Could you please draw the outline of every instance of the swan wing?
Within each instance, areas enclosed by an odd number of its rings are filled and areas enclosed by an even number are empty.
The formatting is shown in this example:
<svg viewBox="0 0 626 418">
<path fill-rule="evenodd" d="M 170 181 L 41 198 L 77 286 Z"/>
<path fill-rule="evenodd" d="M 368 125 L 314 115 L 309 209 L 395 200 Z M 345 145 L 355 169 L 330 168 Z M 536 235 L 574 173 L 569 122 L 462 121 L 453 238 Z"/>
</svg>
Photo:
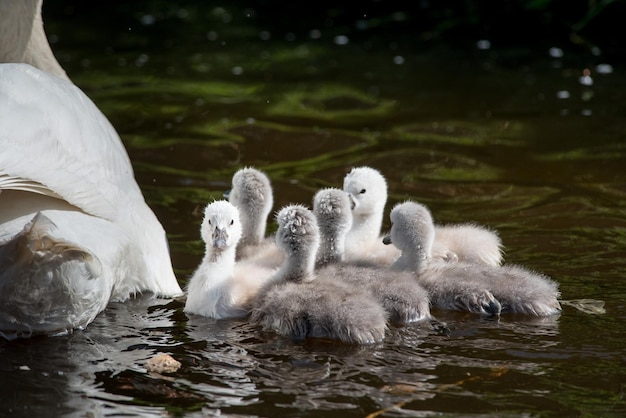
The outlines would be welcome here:
<svg viewBox="0 0 626 418">
<path fill-rule="evenodd" d="M 114 221 L 118 212 L 119 202 L 129 203 L 129 199 L 143 199 L 134 177 L 129 158 L 118 135 L 107 119 L 84 93 L 70 82 L 39 70 L 27 64 L 0 64 L 0 187 L 17 189 L 58 196 L 87 213 Z"/>
<path fill-rule="evenodd" d="M 5 174 L 0 174 L 0 192 L 3 190 L 15 190 L 41 194 L 59 199 L 63 198 L 45 186 L 37 182 L 30 180 Z"/>
</svg>

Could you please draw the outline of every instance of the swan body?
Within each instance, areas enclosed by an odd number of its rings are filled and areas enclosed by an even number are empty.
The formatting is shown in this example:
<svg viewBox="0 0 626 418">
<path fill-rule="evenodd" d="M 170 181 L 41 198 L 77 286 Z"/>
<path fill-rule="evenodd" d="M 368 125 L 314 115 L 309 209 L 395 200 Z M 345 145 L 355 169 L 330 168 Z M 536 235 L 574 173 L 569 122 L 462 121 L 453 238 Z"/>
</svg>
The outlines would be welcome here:
<svg viewBox="0 0 626 418">
<path fill-rule="evenodd" d="M 237 247 L 237 259 L 251 261 L 256 265 L 262 265 L 268 268 L 278 267 L 284 259 L 284 254 L 277 246 L 273 239 L 265 236 L 268 217 L 273 205 L 273 192 L 269 178 L 263 171 L 250 167 L 246 167 L 237 171 L 232 177 L 232 187 L 228 194 L 228 199 L 239 211 L 243 231 L 241 239 Z"/>
<path fill-rule="evenodd" d="M 276 235 L 277 244 L 286 252 L 287 258 L 272 280 L 262 288 L 255 301 L 251 319 L 265 329 L 274 331 L 294 339 L 315 338 L 328 339 L 357 344 L 368 344 L 382 341 L 386 328 L 386 315 L 384 310 L 368 292 L 314 272 L 316 252 L 319 246 L 319 234 L 316 220 L 312 212 L 300 205 L 290 205 L 280 210 L 277 216 L 278 228 Z"/>
<path fill-rule="evenodd" d="M 388 196 L 387 183 L 384 177 L 378 170 L 368 167 L 358 167 L 352 169 L 344 178 L 343 189 L 349 193 L 352 203 L 354 219 L 352 229 L 347 237 L 346 256 L 348 260 L 365 260 L 389 266 L 399 255 L 399 251 L 393 246 L 384 247 L 380 233 L 386 201 Z M 500 265 L 502 261 L 501 240 L 496 233 L 478 225 L 468 224 L 460 225 L 437 226 L 432 249 L 432 256 L 450 262 L 460 261 L 496 265 Z"/>
<path fill-rule="evenodd" d="M 405 202 L 395 206 L 390 213 L 392 225 L 389 237 L 385 237 L 385 243 L 392 243 L 401 250 L 402 254 L 392 267 L 398 270 L 407 270 L 416 272 L 418 281 L 429 291 L 433 305 L 441 309 L 462 310 L 479 313 L 496 314 L 507 312 L 540 316 L 552 315 L 560 312 L 558 283 L 543 275 L 518 266 L 511 265 L 497 266 L 459 262 L 455 263 L 446 263 L 431 257 L 431 250 L 434 239 L 434 227 L 431 214 L 426 207 L 414 202 Z"/>
<path fill-rule="evenodd" d="M 130 162 L 118 136 L 107 120 L 84 94 L 69 82 L 25 64 L 0 64 L 0 204 L 3 208 L 0 218 L 0 250 L 4 255 L 0 273 L 0 286 L 11 290 L 23 285 L 15 281 L 30 277 L 29 286 L 34 293 L 46 294 L 46 277 L 62 278 L 75 307 L 91 307 L 90 312 L 68 312 L 68 321 L 58 321 L 57 306 L 62 300 L 54 298 L 34 304 L 25 304 L 19 316 L 10 307 L 20 303 L 18 296 L 6 291 L 0 295 L 1 306 L 7 306 L 0 328 L 24 336 L 34 333 L 57 333 L 83 327 L 105 307 L 108 300 L 126 300 L 131 294 L 146 291 L 165 296 L 174 296 L 182 293 L 172 270 L 164 230 L 146 203 L 134 179 Z M 91 275 L 79 274 L 79 270 L 62 268 L 63 258 L 22 257 L 10 252 L 22 247 L 16 242 L 30 239 L 28 229 L 39 213 L 43 216 L 37 226 L 47 219 L 46 234 L 56 241 L 69 242 L 81 252 L 93 255 L 103 267 L 98 280 L 100 285 L 87 294 L 70 290 L 83 287 L 82 281 L 94 279 Z M 80 297 L 93 298 L 93 301 L 76 301 Z M 72 317 L 90 319 L 73 322 Z M 48 247 L 39 249 L 46 253 Z M 43 319 L 48 312 L 50 319 Z"/>
<path fill-rule="evenodd" d="M 165 231 L 145 201 L 135 180 L 129 158 L 114 128 L 88 97 L 68 80 L 48 73 L 24 63 L 0 64 L 0 208 L 0 296 L 0 332 L 7 338 L 43 334 L 60 334 L 84 327 L 112 300 L 121 301 L 138 292 L 150 292 L 164 297 L 182 294 L 171 265 Z M 27 2 L 23 5 L 40 6 L 40 2 Z M 3 1 L 0 5 L 4 11 L 9 2 Z M 0 42 L 4 54 L 5 39 Z"/>
<path fill-rule="evenodd" d="M 247 316 L 250 302 L 259 289 L 270 272 L 252 272 L 249 268 L 237 270 L 235 264 L 235 254 L 237 244 L 242 234 L 242 225 L 239 218 L 239 212 L 233 205 L 226 201 L 217 201 L 207 205 L 201 227 L 201 236 L 206 245 L 206 251 L 201 263 L 194 273 L 189 282 L 184 313 L 195 314 L 217 319 Z"/>
<path fill-rule="evenodd" d="M 331 277 L 333 281 L 342 282 L 351 286 L 366 288 L 383 307 L 387 313 L 391 322 L 402 324 L 429 319 L 430 315 L 429 298 L 428 294 L 414 279 L 413 275 L 407 272 L 401 272 L 393 271 L 385 267 L 358 265 L 344 262 L 345 238 L 350 229 L 352 222 L 352 217 L 349 197 L 344 191 L 332 188 L 326 188 L 317 192 L 313 200 L 313 211 L 317 218 L 321 239 L 321 244 L 317 254 L 318 276 Z"/>
</svg>

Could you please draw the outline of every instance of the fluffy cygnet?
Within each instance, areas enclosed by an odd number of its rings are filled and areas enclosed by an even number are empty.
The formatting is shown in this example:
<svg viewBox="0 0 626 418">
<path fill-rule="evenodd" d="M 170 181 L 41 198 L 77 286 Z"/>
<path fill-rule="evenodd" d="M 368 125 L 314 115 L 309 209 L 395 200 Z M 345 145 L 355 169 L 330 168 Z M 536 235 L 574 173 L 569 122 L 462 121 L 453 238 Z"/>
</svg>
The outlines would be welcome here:
<svg viewBox="0 0 626 418">
<path fill-rule="evenodd" d="M 291 205 L 281 209 L 277 216 L 278 228 L 276 235 L 277 245 L 285 251 L 287 258 L 270 283 L 263 287 L 255 301 L 251 319 L 267 330 L 271 330 L 294 339 L 315 338 L 331 339 L 349 343 L 364 344 L 379 342 L 383 339 L 386 328 L 386 313 L 368 291 L 346 285 L 334 277 L 328 277 L 314 274 L 315 257 L 319 246 L 319 232 L 315 217 L 311 211 L 300 205 Z"/>
<path fill-rule="evenodd" d="M 387 265 L 391 264 L 400 254 L 393 246 L 384 247 L 381 243 L 380 233 L 387 196 L 387 184 L 385 178 L 379 171 L 369 167 L 357 167 L 345 176 L 343 190 L 349 193 L 353 209 L 354 220 L 352 228 L 347 238 L 346 249 L 346 259 L 351 260 L 363 259 Z M 502 261 L 501 240 L 496 233 L 478 225 L 469 224 L 437 226 L 432 251 L 432 257 L 452 262 L 460 261 L 493 265 L 500 265 Z"/>
<path fill-rule="evenodd" d="M 385 243 L 392 243 L 402 251 L 402 255 L 394 264 L 394 269 L 415 271 L 419 282 L 429 291 L 433 305 L 441 309 L 466 310 L 471 312 L 497 314 L 496 311 L 545 316 L 558 313 L 561 309 L 558 299 L 560 295 L 557 283 L 545 276 L 519 266 L 493 266 L 460 262 L 456 263 L 445 263 L 432 258 L 431 250 L 434 239 L 434 228 L 431 214 L 425 206 L 414 202 L 405 202 L 395 206 L 391 212 L 392 227 L 389 237 L 385 237 Z"/>
<path fill-rule="evenodd" d="M 317 255 L 317 274 L 326 277 L 334 277 L 333 281 L 340 281 L 355 287 L 362 287 L 368 289 L 384 308 L 389 316 L 390 321 L 402 324 L 430 318 L 429 295 L 415 280 L 413 274 L 393 271 L 385 267 L 367 266 L 360 266 L 344 262 L 345 239 L 352 223 L 352 217 L 349 197 L 344 191 L 332 188 L 326 188 L 316 193 L 313 200 L 313 210 L 318 222 L 321 239 L 321 243 Z"/>
<path fill-rule="evenodd" d="M 272 271 L 251 265 L 235 266 L 235 253 L 237 244 L 242 234 L 242 227 L 237 209 L 227 201 L 216 201 L 207 205 L 201 227 L 201 236 L 206 245 L 204 258 L 190 280 L 187 291 L 187 301 L 184 309 L 185 313 L 201 315 L 217 319 L 247 316 L 251 300 L 270 275 Z"/>
<path fill-rule="evenodd" d="M 467 224 L 435 225 L 435 238 L 432 249 L 432 257 L 451 262 L 462 261 L 477 264 L 483 264 L 497 266 L 502 265 L 502 242 L 496 231 L 491 230 L 479 225 L 471 223 Z"/>
<path fill-rule="evenodd" d="M 380 234 L 385 206 L 387 199 L 387 182 L 378 170 L 368 167 L 358 167 L 353 169 L 344 177 L 343 190 L 348 193 L 351 205 L 353 218 L 352 226 L 346 238 L 345 256 L 347 261 L 364 261 L 376 264 L 389 265 L 399 256 L 399 252 L 396 248 L 383 245 Z"/>
<path fill-rule="evenodd" d="M 284 254 L 277 247 L 273 239 L 265 237 L 268 216 L 273 206 L 273 191 L 269 177 L 263 171 L 250 167 L 239 169 L 233 176 L 231 189 L 228 193 L 228 200 L 239 210 L 242 227 L 242 236 L 237 247 L 237 260 L 254 259 L 255 263 L 270 268 L 278 267 L 284 259 Z"/>
<path fill-rule="evenodd" d="M 352 218 L 350 198 L 347 193 L 341 190 L 334 188 L 327 188 L 319 191 L 314 195 L 313 202 L 313 212 L 316 217 L 320 234 L 320 244 L 316 258 L 316 267 L 320 268 L 330 264 L 334 264 L 345 260 L 346 235 L 350 232 L 353 223 Z"/>
</svg>

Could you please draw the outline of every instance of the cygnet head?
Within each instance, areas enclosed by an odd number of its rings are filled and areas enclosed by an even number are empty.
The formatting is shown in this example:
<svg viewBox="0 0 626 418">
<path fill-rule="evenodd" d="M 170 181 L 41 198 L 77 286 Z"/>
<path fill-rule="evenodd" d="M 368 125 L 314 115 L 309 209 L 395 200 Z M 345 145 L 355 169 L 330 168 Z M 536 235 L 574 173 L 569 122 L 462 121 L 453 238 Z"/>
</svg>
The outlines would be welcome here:
<svg viewBox="0 0 626 418">
<path fill-rule="evenodd" d="M 352 226 L 352 215 L 350 207 L 350 200 L 347 193 L 341 190 L 334 188 L 327 188 L 319 191 L 315 194 L 313 201 L 313 211 L 317 219 L 321 238 L 320 247 L 317 256 L 317 262 L 318 266 L 337 261 L 342 261 L 344 258 L 346 237 Z"/>
<path fill-rule="evenodd" d="M 316 216 L 321 233 L 324 235 L 324 231 L 334 232 L 333 235 L 338 236 L 345 235 L 350 229 L 352 225 L 352 215 L 350 207 L 350 200 L 348 194 L 341 190 L 334 188 L 328 188 L 318 191 L 315 195 L 313 201 L 313 211 Z"/>
<path fill-rule="evenodd" d="M 295 204 L 284 207 L 280 210 L 276 217 L 278 228 L 276 232 L 276 244 L 286 252 L 288 258 L 281 268 L 282 272 L 278 275 L 287 280 L 298 281 L 309 280 L 314 268 L 315 258 L 320 242 L 318 226 L 315 216 L 310 210 L 302 205 Z"/>
<path fill-rule="evenodd" d="M 384 243 L 389 244 L 393 243 L 402 253 L 401 259 L 405 259 L 410 258 L 412 261 L 411 266 L 424 259 L 430 258 L 432 246 L 435 238 L 435 229 L 431 213 L 425 206 L 415 202 L 408 201 L 398 204 L 393 208 L 390 214 L 390 219 L 392 224 L 390 234 L 384 238 Z"/>
<path fill-rule="evenodd" d="M 242 228 L 237 208 L 227 201 L 221 200 L 210 203 L 206 207 L 204 213 L 204 218 L 201 227 L 201 234 L 202 238 L 206 244 L 207 252 L 215 255 L 215 256 L 227 249 L 235 247 L 241 237 L 242 232 Z"/>
<path fill-rule="evenodd" d="M 353 215 L 358 216 L 367 216 L 371 215 L 380 216 L 381 220 L 387 198 L 387 183 L 384 177 L 378 170 L 368 167 L 358 167 L 353 169 L 344 177 L 343 190 L 348 193 L 352 205 Z"/>
<path fill-rule="evenodd" d="M 264 237 L 267 219 L 273 205 L 273 193 L 270 181 L 267 175 L 258 169 L 248 167 L 238 170 L 233 176 L 232 181 L 232 188 L 228 194 L 228 200 L 240 211 L 244 234 L 242 238 L 242 243 L 247 244 L 256 244 L 261 241 Z"/>
</svg>

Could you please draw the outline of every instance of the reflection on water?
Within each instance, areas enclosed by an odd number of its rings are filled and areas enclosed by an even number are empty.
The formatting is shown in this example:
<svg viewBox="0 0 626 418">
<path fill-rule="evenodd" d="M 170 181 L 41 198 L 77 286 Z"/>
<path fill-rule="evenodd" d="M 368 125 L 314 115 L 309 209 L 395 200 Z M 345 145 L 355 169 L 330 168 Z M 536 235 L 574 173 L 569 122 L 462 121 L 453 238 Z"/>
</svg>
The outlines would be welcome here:
<svg viewBox="0 0 626 418">
<path fill-rule="evenodd" d="M 586 410 L 602 413 L 611 412 L 609 405 L 596 405 L 592 398 L 581 405 L 576 392 L 588 397 L 608 392 L 609 386 L 590 387 L 587 374 L 616 385 L 616 365 L 623 361 L 622 339 L 615 337 L 613 342 L 596 341 L 586 330 L 604 321 L 566 308 L 561 317 L 542 319 L 504 317 L 500 321 L 459 313 L 437 312 L 438 318 L 449 324 L 450 334 L 437 333 L 424 324 L 392 329 L 384 343 L 371 347 L 357 347 L 321 341 L 292 342 L 270 333 L 264 333 L 241 320 L 216 321 L 182 314 L 183 302 L 140 298 L 125 304 L 114 304 L 83 332 L 78 332 L 67 338 L 43 338 L 2 344 L 2 357 L 11 360 L 2 367 L 2 381 L 13 383 L 7 387 L 9 404 L 3 406 L 21 416 L 31 416 L 43 413 L 76 414 L 88 410 L 146 416 L 162 416 L 164 412 L 212 415 L 217 413 L 247 415 L 340 415 L 363 416 L 387 408 L 389 414 L 406 415 L 412 411 L 454 413 L 471 409 L 474 413 L 491 413 L 495 408 L 516 415 L 520 412 L 551 412 Z M 183 364 L 182 369 L 171 375 L 148 374 L 144 366 L 146 359 L 159 352 L 168 352 Z M 556 384 L 566 397 L 556 396 Z M 616 399 L 612 405 L 619 406 L 622 402 Z"/>
<path fill-rule="evenodd" d="M 450 333 L 439 332 L 424 324 L 391 329 L 384 343 L 369 347 L 355 347 L 321 341 L 294 342 L 259 330 L 243 320 L 216 321 L 183 315 L 183 301 L 139 297 L 125 304 L 113 304 L 85 330 L 66 337 L 0 343 L 0 383 L 4 389 L 1 413 L 17 416 L 67 415 L 72 416 L 366 416 L 497 415 L 502 416 L 622 416 L 626 414 L 625 387 L 626 283 L 624 279 L 626 252 L 626 180 L 624 142 L 623 67 L 593 74 L 593 86 L 579 84 L 583 66 L 594 68 L 586 57 L 544 55 L 511 57 L 506 51 L 422 51 L 418 49 L 368 49 L 353 42 L 341 46 L 317 33 L 302 42 L 260 40 L 242 44 L 237 31 L 205 31 L 203 38 L 166 39 L 162 50 L 143 51 L 135 45 L 90 48 L 58 43 L 60 58 L 71 76 L 112 120 L 126 144 L 144 193 L 168 231 L 175 270 L 184 284 L 203 256 L 199 230 L 201 208 L 228 189 L 233 172 L 245 165 L 259 166 L 271 176 L 275 192 L 275 209 L 293 201 L 308 204 L 318 187 L 339 186 L 351 166 L 372 165 L 388 177 L 391 204 L 411 198 L 429 205 L 437 223 L 477 222 L 498 230 L 506 248 L 505 260 L 547 273 L 559 282 L 564 299 L 594 298 L 606 301 L 606 315 L 588 315 L 566 306 L 561 316 L 545 319 L 505 316 L 499 321 L 460 313 L 434 312 L 438 319 L 447 323 Z M 144 361 L 163 351 L 183 363 L 180 371 L 166 376 L 147 372 Z M 158 29 L 156 17 L 143 13 L 141 23 Z M 230 34 L 234 42 L 217 45 Z M 210 19 L 224 19 L 225 9 Z"/>
</svg>

